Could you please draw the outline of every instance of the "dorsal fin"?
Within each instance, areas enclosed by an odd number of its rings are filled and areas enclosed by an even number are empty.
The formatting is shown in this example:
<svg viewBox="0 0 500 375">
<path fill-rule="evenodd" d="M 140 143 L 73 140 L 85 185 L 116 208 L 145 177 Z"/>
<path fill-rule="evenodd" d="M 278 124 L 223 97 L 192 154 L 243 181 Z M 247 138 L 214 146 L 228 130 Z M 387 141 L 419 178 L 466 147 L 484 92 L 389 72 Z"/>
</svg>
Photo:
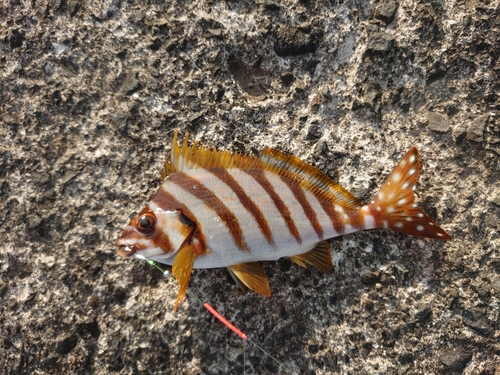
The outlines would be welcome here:
<svg viewBox="0 0 500 375">
<path fill-rule="evenodd" d="M 218 168 L 260 169 L 269 171 L 293 180 L 316 195 L 331 199 L 337 204 L 351 208 L 359 208 L 362 204 L 357 198 L 316 168 L 291 155 L 269 148 L 265 148 L 259 157 L 226 151 L 212 150 L 200 145 L 199 141 L 195 141 L 192 146 L 188 146 L 188 133 L 180 147 L 178 143 L 178 130 L 176 128 L 173 139 L 170 160 L 165 160 L 165 170 L 160 173 L 162 179 L 177 171 L 183 171 L 201 168 L 207 169 Z"/>
<path fill-rule="evenodd" d="M 174 135 L 171 150 L 170 160 L 165 159 L 165 170 L 160 173 L 163 179 L 167 176 L 177 171 L 183 171 L 200 168 L 208 169 L 213 168 L 222 168 L 226 169 L 231 168 L 249 169 L 256 168 L 263 168 L 260 161 L 256 156 L 243 155 L 239 153 L 233 153 L 229 151 L 223 151 L 215 149 L 212 150 L 201 145 L 199 141 L 195 141 L 191 147 L 188 144 L 189 133 L 187 133 L 181 147 L 178 143 L 178 129 L 176 129 Z"/>
<path fill-rule="evenodd" d="M 353 195 L 326 175 L 314 167 L 294 156 L 269 148 L 265 148 L 262 152 L 260 158 L 266 165 L 265 169 L 270 170 L 281 175 L 286 175 L 300 182 L 301 185 L 312 191 L 316 190 L 326 192 L 335 199 L 335 203 L 345 207 L 358 208 L 362 205 L 358 198 Z"/>
</svg>

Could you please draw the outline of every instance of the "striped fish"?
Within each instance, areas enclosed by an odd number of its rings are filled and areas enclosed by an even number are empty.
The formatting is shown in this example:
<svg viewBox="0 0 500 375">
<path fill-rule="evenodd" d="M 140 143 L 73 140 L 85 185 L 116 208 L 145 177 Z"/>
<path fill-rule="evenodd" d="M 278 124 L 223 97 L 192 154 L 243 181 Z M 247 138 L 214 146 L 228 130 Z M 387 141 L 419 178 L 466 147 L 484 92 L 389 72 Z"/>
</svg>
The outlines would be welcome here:
<svg viewBox="0 0 500 375">
<path fill-rule="evenodd" d="M 450 241 L 450 236 L 416 206 L 414 192 L 420 169 L 419 153 L 413 146 L 396 167 L 372 202 L 365 206 L 353 195 L 315 168 L 297 158 L 272 149 L 264 149 L 259 157 L 208 149 L 196 142 L 189 147 L 187 135 L 180 147 L 175 130 L 170 159 L 165 161 L 165 170 L 161 172 L 162 184 L 155 196 L 137 216 L 130 221 L 118 242 L 118 254 L 123 256 L 140 255 L 148 259 L 171 265 L 173 274 L 181 285 L 174 308 L 184 299 L 192 269 L 227 267 L 240 287 L 247 287 L 264 296 L 271 296 L 267 276 L 258 261 L 269 261 L 288 256 L 301 266 L 312 265 L 325 272 L 332 273 L 333 268 L 327 239 L 367 229 L 384 228 L 412 235 Z"/>
</svg>

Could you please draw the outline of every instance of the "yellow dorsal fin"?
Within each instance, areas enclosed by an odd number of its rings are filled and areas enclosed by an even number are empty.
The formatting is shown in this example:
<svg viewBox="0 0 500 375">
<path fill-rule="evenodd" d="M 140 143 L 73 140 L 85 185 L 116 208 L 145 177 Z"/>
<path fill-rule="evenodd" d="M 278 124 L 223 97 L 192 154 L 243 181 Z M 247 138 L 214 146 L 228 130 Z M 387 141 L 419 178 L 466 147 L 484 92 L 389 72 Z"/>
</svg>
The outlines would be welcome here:
<svg viewBox="0 0 500 375">
<path fill-rule="evenodd" d="M 327 241 L 323 241 L 316 244 L 314 248 L 307 252 L 303 254 L 292 256 L 291 260 L 303 267 L 306 267 L 306 263 L 307 263 L 315 267 L 319 270 L 323 272 L 331 274 L 334 271 L 328 242 Z"/>
<path fill-rule="evenodd" d="M 160 174 L 165 177 L 176 171 L 184 171 L 192 169 L 201 168 L 209 169 L 210 168 L 238 168 L 242 169 L 259 168 L 261 164 L 258 158 L 228 151 L 222 151 L 215 149 L 212 150 L 201 145 L 199 141 L 195 141 L 192 146 L 188 145 L 189 132 L 185 138 L 181 147 L 178 143 L 178 130 L 176 128 L 172 144 L 170 160 L 165 160 L 165 171 Z"/>
<path fill-rule="evenodd" d="M 176 313 L 179 302 L 183 303 L 184 301 L 187 288 L 193 266 L 198 254 L 196 253 L 191 245 L 185 245 L 180 251 L 177 255 L 174 262 L 172 266 L 172 272 L 175 277 L 179 283 L 180 287 L 178 295 L 175 304 L 174 311 Z"/>
<path fill-rule="evenodd" d="M 235 265 L 227 267 L 232 271 L 233 275 L 237 277 L 240 281 L 250 289 L 265 297 L 269 297 L 271 294 L 267 276 L 265 271 L 259 263 L 255 262 L 245 263 Z"/>
<path fill-rule="evenodd" d="M 307 188 L 312 191 L 325 192 L 334 199 L 336 204 L 339 204 L 345 207 L 358 208 L 363 204 L 357 198 L 326 175 L 314 167 L 294 156 L 269 148 L 265 148 L 262 152 L 260 158 L 266 165 L 265 169 L 270 170 L 278 174 L 290 176 L 299 182 L 302 186 Z"/>
<path fill-rule="evenodd" d="M 199 141 L 195 141 L 192 146 L 188 146 L 188 133 L 180 147 L 178 143 L 178 129 L 176 129 L 173 138 L 170 161 L 165 160 L 165 170 L 160 173 L 162 180 L 176 171 L 183 171 L 201 168 L 207 169 L 216 168 L 262 169 L 284 176 L 293 180 L 316 195 L 322 195 L 331 200 L 336 204 L 351 208 L 359 208 L 362 204 L 357 198 L 316 168 L 291 155 L 269 148 L 264 149 L 259 157 L 226 151 L 212 150 L 200 145 Z"/>
</svg>

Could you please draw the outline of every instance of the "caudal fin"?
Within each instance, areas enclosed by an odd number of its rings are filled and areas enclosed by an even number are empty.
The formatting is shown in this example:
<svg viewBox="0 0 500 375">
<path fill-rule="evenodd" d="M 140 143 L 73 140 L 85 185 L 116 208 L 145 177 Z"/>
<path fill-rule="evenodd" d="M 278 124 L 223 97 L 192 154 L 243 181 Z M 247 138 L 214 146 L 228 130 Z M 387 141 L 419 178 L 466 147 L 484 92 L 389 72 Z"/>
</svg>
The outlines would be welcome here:
<svg viewBox="0 0 500 375">
<path fill-rule="evenodd" d="M 427 215 L 416 206 L 414 192 L 420 169 L 419 153 L 414 145 L 396 167 L 386 181 L 372 203 L 368 207 L 372 214 L 378 227 L 389 229 L 407 234 L 443 240 L 451 240 L 451 237 L 441 228 Z"/>
</svg>

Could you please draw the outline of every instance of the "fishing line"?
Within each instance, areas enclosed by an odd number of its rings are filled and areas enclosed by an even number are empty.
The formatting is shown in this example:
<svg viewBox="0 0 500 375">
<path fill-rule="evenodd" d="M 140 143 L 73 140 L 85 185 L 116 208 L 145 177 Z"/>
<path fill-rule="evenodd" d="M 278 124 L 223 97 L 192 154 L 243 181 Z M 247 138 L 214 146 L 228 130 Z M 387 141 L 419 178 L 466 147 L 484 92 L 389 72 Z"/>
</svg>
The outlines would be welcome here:
<svg viewBox="0 0 500 375">
<path fill-rule="evenodd" d="M 282 366 L 287 368 L 289 367 L 285 365 L 252 340 L 248 338 L 248 336 L 232 324 L 212 307 L 208 302 L 204 302 L 199 298 L 188 288 L 187 293 L 201 304 L 208 311 L 228 328 L 245 341 L 248 341 L 277 363 Z M 134 254 L 135 257 L 139 259 L 144 260 L 151 266 L 155 267 L 157 269 L 166 277 L 170 277 L 170 272 L 167 270 L 163 270 L 155 261 L 147 259 L 147 258 L 139 254 Z M 244 361 L 246 359 L 244 350 Z"/>
</svg>

